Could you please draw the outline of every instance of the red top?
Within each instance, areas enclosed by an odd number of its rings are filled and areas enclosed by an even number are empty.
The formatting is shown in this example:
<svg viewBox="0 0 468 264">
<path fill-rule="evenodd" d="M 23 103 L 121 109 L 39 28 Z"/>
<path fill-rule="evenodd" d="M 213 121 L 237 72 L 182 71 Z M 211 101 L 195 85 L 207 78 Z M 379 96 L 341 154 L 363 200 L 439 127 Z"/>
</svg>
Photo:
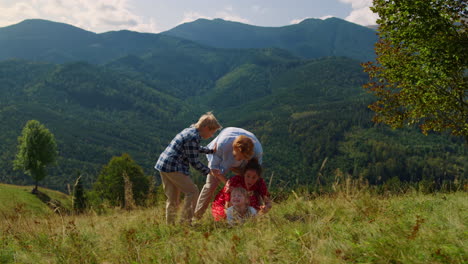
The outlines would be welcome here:
<svg viewBox="0 0 468 264">
<path fill-rule="evenodd" d="M 242 175 L 236 175 L 228 180 L 226 184 L 222 190 L 217 194 L 212 204 L 212 214 L 216 221 L 226 218 L 225 211 L 225 206 L 230 199 L 230 194 L 232 190 L 237 187 L 242 187 L 247 189 Z M 257 211 L 260 209 L 261 203 L 260 197 L 269 196 L 265 182 L 263 178 L 259 178 L 257 182 L 248 191 L 250 198 L 250 206 L 254 207 Z"/>
</svg>

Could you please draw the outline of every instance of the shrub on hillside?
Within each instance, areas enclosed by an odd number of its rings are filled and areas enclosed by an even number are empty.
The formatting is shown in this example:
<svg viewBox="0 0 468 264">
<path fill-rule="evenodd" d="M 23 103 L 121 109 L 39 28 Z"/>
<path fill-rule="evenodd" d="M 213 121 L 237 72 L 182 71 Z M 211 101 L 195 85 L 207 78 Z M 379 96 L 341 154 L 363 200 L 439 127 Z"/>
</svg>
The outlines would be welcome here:
<svg viewBox="0 0 468 264">
<path fill-rule="evenodd" d="M 94 185 L 94 191 L 101 201 L 105 200 L 108 201 L 111 206 L 116 206 L 125 207 L 125 177 L 128 177 L 131 184 L 133 199 L 137 205 L 144 205 L 146 199 L 148 195 L 149 187 L 149 178 L 144 174 L 143 169 L 126 153 L 119 157 L 113 157 L 108 164 L 103 167 L 97 180 Z"/>
</svg>

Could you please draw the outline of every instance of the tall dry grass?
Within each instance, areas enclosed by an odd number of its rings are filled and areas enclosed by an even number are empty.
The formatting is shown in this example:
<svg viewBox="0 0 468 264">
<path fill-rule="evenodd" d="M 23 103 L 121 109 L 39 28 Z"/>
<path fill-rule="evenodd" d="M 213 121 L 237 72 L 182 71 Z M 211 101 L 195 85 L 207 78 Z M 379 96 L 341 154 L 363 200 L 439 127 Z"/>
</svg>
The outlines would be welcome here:
<svg viewBox="0 0 468 264">
<path fill-rule="evenodd" d="M 118 209 L 109 210 L 104 216 L 91 212 L 81 215 L 49 215 L 41 218 L 21 217 L 21 213 L 0 215 L 0 263 L 468 263 L 467 246 L 468 201 L 466 192 L 444 194 L 424 194 L 413 192 L 397 196 L 372 194 L 361 182 L 343 179 L 335 184 L 335 193 L 318 196 L 307 193 L 292 192 L 288 199 L 275 204 L 269 213 L 241 226 L 231 227 L 224 223 L 214 223 L 207 213 L 201 221 L 191 226 L 181 225 L 167 226 L 164 219 L 164 205 L 130 211 Z"/>
</svg>

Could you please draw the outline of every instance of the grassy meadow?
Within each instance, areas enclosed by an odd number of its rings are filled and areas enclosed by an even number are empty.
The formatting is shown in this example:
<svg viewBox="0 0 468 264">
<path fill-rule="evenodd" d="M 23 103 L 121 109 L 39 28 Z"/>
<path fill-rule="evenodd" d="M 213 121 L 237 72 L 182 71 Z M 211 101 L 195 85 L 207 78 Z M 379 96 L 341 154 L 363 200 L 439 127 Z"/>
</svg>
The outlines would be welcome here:
<svg viewBox="0 0 468 264">
<path fill-rule="evenodd" d="M 3 218 L 16 217 L 31 217 L 44 216 L 53 213 L 49 207 L 34 195 L 30 192 L 35 186 L 20 186 L 4 184 L 0 184 L 0 214 Z M 51 200 L 59 202 L 64 209 L 71 210 L 71 200 L 69 196 L 60 192 L 42 188 L 39 188 L 41 192 L 45 193 Z"/>
<path fill-rule="evenodd" d="M 422 263 L 467 263 L 468 219 L 468 196 L 466 192 L 424 194 L 414 191 L 401 195 L 377 195 L 366 189 L 362 190 L 342 188 L 332 194 L 320 196 L 291 192 L 287 199 L 275 202 L 273 209 L 267 214 L 240 226 L 231 227 L 224 223 L 213 223 L 208 212 L 201 221 L 189 226 L 169 226 L 165 224 L 163 202 L 151 208 L 141 208 L 134 210 L 110 209 L 99 215 L 92 211 L 79 215 L 67 215 L 27 206 L 5 206 L 11 202 L 30 204 L 34 202 L 20 200 L 13 194 L 6 194 L 7 185 L 0 185 L 0 263 Z"/>
</svg>

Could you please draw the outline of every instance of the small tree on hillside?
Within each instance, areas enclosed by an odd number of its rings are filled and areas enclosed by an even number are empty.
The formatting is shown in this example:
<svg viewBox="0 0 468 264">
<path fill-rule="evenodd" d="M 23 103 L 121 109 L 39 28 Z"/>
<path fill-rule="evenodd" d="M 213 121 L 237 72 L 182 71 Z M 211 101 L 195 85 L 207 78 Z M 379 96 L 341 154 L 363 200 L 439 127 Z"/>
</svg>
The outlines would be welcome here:
<svg viewBox="0 0 468 264">
<path fill-rule="evenodd" d="M 80 213 L 86 208 L 86 200 L 84 192 L 84 190 L 82 182 L 82 175 L 78 171 L 76 181 L 73 187 L 73 202 L 72 200 L 73 209 L 75 212 Z"/>
<path fill-rule="evenodd" d="M 147 196 L 149 188 L 149 181 L 148 177 L 144 175 L 143 169 L 126 153 L 119 157 L 113 157 L 108 164 L 103 167 L 97 180 L 94 185 L 95 192 L 102 198 L 109 201 L 111 205 L 125 207 L 125 182 L 124 177 L 127 175 L 132 187 L 133 199 L 137 205 L 143 205 Z"/>
<path fill-rule="evenodd" d="M 46 169 L 47 166 L 55 162 L 58 155 L 56 142 L 54 136 L 46 127 L 35 120 L 29 120 L 22 131 L 22 135 L 18 139 L 18 151 L 16 155 L 16 159 L 14 161 L 14 170 L 22 170 L 33 178 L 35 182 L 35 188 L 33 189 L 33 193 L 37 193 L 38 183 L 40 180 L 44 179 L 47 174 Z"/>
<path fill-rule="evenodd" d="M 468 59 L 468 19 L 467 2 L 459 0 L 402 0 L 398 1 L 374 0 L 372 10 L 380 16 L 377 22 L 379 26 L 379 41 L 375 47 L 377 55 L 376 62 L 364 64 L 365 71 L 369 73 L 371 80 L 365 87 L 377 97 L 377 101 L 369 107 L 376 113 L 374 121 L 385 123 L 395 128 L 415 124 L 420 125 L 422 131 L 425 135 L 428 131 L 448 131 L 455 135 L 464 137 L 468 142 L 468 77 L 467 73 Z"/>
</svg>

